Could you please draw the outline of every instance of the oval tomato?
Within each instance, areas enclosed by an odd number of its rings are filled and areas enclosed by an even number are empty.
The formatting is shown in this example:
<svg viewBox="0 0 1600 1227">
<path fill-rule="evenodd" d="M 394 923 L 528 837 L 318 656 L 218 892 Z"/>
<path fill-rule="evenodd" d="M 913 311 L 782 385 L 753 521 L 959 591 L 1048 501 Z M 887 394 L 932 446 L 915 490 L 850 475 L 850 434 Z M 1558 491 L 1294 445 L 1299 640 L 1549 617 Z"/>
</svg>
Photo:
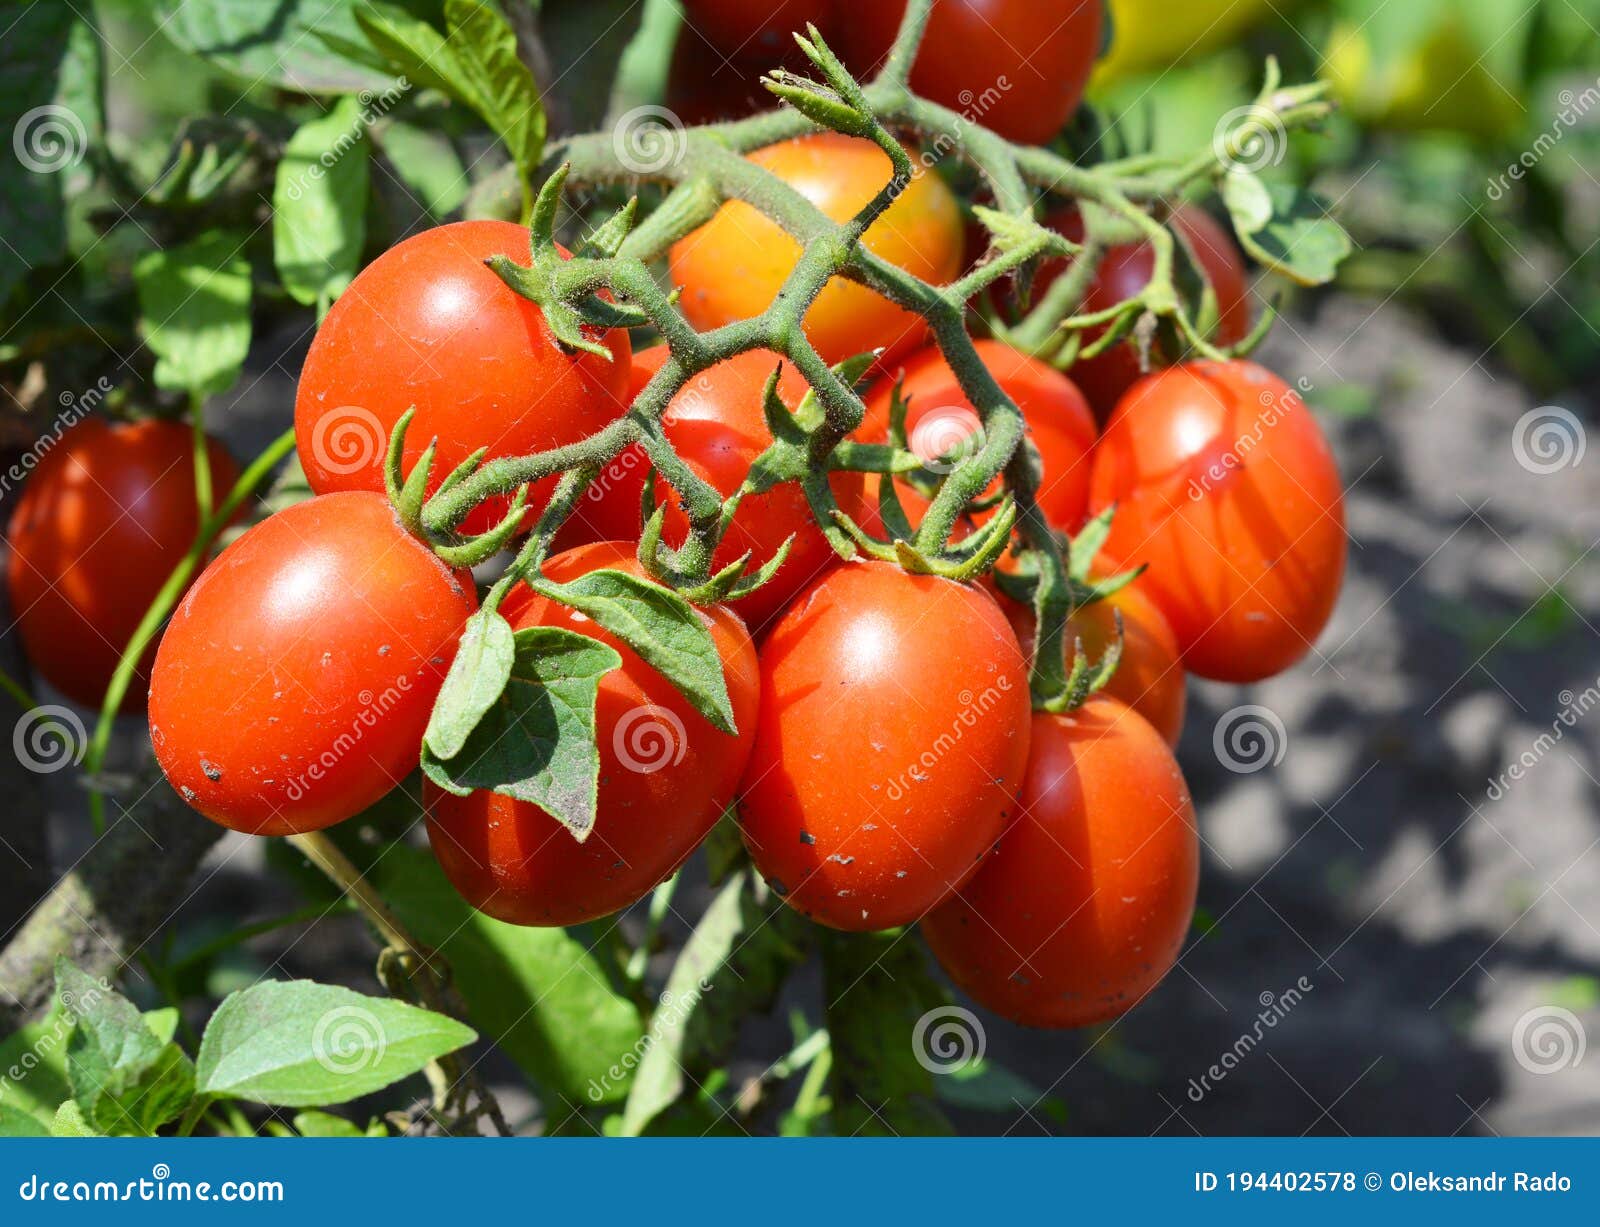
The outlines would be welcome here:
<svg viewBox="0 0 1600 1227">
<path fill-rule="evenodd" d="M 365 269 L 335 303 L 315 336 L 301 374 L 295 408 L 296 446 L 313 491 L 383 490 L 382 468 L 391 429 L 409 407 L 417 410 L 406 437 L 405 463 L 409 472 L 431 440 L 438 440 L 431 488 L 476 450 L 487 446 L 490 458 L 526 454 L 583 440 L 625 412 L 632 351 L 626 330 L 589 330 L 611 350 L 612 361 L 586 352 L 563 352 L 537 306 L 512 291 L 483 261 L 499 254 L 523 265 L 529 260 L 529 232 L 513 223 L 481 220 L 452 223 L 426 230 L 391 248 Z M 469 532 L 489 528 L 508 500 L 490 500 L 465 521 Z M 557 479 L 552 476 L 530 490 L 530 518 L 541 509 Z"/>
<path fill-rule="evenodd" d="M 767 0 L 759 5 L 746 0 L 684 0 L 686 27 L 679 35 L 679 42 L 700 41 L 693 36 L 698 35 L 729 57 L 758 62 L 791 60 L 795 46 L 792 33 L 804 33 L 808 24 L 815 24 L 829 40 L 832 36 L 834 0 Z"/>
<path fill-rule="evenodd" d="M 1346 553 L 1342 492 L 1334 458 L 1311 412 L 1288 385 L 1258 364 L 1196 362 L 1153 374 L 1136 385 L 1114 410 L 1095 455 L 1090 509 L 1117 508 L 1106 551 L 1130 565 L 1151 564 L 1140 580 L 1173 627 L 1187 668 L 1202 677 L 1243 683 L 1282 672 L 1306 653 L 1330 616 L 1342 582 Z"/>
<path fill-rule="evenodd" d="M 170 574 L 191 548 L 201 523 L 195 484 L 193 431 L 186 425 L 157 419 L 113 426 L 92 417 L 72 427 L 43 455 L 25 487 L 6 532 L 11 550 L 6 570 L 11 608 L 25 656 L 42 677 L 77 703 L 98 707 L 129 641 Z M 226 495 L 239 476 L 234 462 L 219 442 L 206 441 L 214 503 Z M 143 707 L 154 646 L 141 663 L 122 704 L 125 711 Z"/>
<path fill-rule="evenodd" d="M 754 863 L 786 902 L 819 923 L 845 930 L 877 929 L 912 922 L 944 898 L 970 874 L 1012 813 L 1027 753 L 1030 706 L 1025 662 L 1003 614 L 982 589 L 934 577 L 909 575 L 888 563 L 845 564 L 816 583 L 780 620 L 761 647 L 761 710 L 740 804 L 742 831 Z"/>
<path fill-rule="evenodd" d="M 1054 137 L 1071 117 L 1081 99 L 1102 42 L 1103 0 L 1066 0 L 1051 5 L 1036 0 L 935 0 L 926 33 L 912 69 L 910 83 L 914 91 L 1013 141 L 1042 144 Z M 905 0 L 875 0 L 849 6 L 840 34 L 847 64 L 857 73 L 869 77 L 886 56 L 905 11 Z"/>
<path fill-rule="evenodd" d="M 344 491 L 288 507 L 248 530 L 207 568 L 175 613 L 156 656 L 150 691 L 150 733 L 159 763 L 174 788 L 198 811 L 226 827 L 253 834 L 278 835 L 320 829 L 355 815 L 397 785 L 417 764 L 422 736 L 466 620 L 477 606 L 470 578 L 456 574 L 400 526 L 385 496 Z"/>
<path fill-rule="evenodd" d="M 630 905 L 675 871 L 710 831 L 732 799 L 752 745 L 757 714 L 758 672 L 754 648 L 743 622 L 725 606 L 700 610 L 720 654 L 738 733 L 729 736 L 713 727 L 672 685 L 625 644 L 580 614 L 521 588 L 502 610 L 514 627 L 556 626 L 608 643 L 620 653 L 624 664 L 601 679 L 595 714 L 600 770 L 595 827 L 582 844 L 539 806 L 480 790 L 463 799 L 427 785 L 428 830 L 433 851 L 455 888 L 478 910 L 509 923 L 543 926 L 569 925 L 603 917 Z M 550 578 L 563 582 L 602 567 L 641 575 L 631 543 L 605 541 L 553 556 L 543 569 Z"/>
<path fill-rule="evenodd" d="M 1087 505 L 1091 455 L 1097 432 L 1089 407 L 1071 379 L 1043 363 L 994 340 L 974 342 L 980 359 L 1023 414 L 1030 437 L 1040 451 L 1044 469 L 1037 502 L 1051 524 L 1069 532 L 1081 523 Z M 898 371 L 892 370 L 875 387 L 867 400 L 868 416 L 862 435 L 873 442 L 888 439 L 891 400 L 898 379 L 907 402 L 906 433 L 910 449 L 927 462 L 958 447 L 973 448 L 970 439 L 981 434 L 981 419 L 937 347 L 931 347 L 911 357 Z"/>
<path fill-rule="evenodd" d="M 695 327 L 705 330 L 761 314 L 775 298 L 799 257 L 799 245 L 772 221 L 743 201 L 728 201 L 708 222 L 670 248 L 671 279 L 683 289 L 682 308 Z M 866 205 L 893 175 L 888 155 L 868 140 L 821 132 L 767 146 L 747 156 L 791 186 L 835 221 L 846 221 Z M 919 173 L 863 237 L 863 246 L 877 256 L 933 284 L 948 282 L 959 272 L 963 241 L 959 207 L 953 194 L 935 172 Z M 833 363 L 880 346 L 893 355 L 917 345 L 927 334 L 926 322 L 862 285 L 836 277 L 825 286 L 805 317 L 805 332 L 826 362 Z"/>
<path fill-rule="evenodd" d="M 1116 1018 L 1150 992 L 1174 964 L 1192 919 L 1198 884 L 1199 851 L 1193 806 L 1172 751 L 1144 719 L 1114 699 L 1095 695 L 1080 709 L 1064 714 L 1037 713 L 1033 718 L 1032 745 L 1018 814 L 983 865 L 958 894 L 923 920 L 922 931 L 942 967 L 963 990 L 989 1009 L 1021 1024 L 1043 1027 L 1077 1027 Z"/>
<path fill-rule="evenodd" d="M 1220 346 L 1234 345 L 1250 334 L 1251 318 L 1247 274 L 1241 253 L 1231 235 L 1203 209 L 1186 203 L 1174 210 L 1170 222 L 1189 244 L 1201 271 L 1217 296 L 1218 320 L 1211 341 Z M 1154 272 L 1154 250 L 1147 244 L 1130 244 L 1108 248 L 1079 309 L 1084 314 L 1107 309 L 1140 293 Z M 1076 361 L 1070 372 L 1103 422 L 1119 399 L 1141 376 L 1139 352 L 1130 340 L 1092 358 Z M 1083 241 L 1082 219 L 1074 208 L 1046 218 L 1046 224 L 1074 242 Z M 1071 261 L 1051 260 L 1042 265 L 1034 282 L 1033 301 L 1038 302 L 1046 289 Z M 1085 333 L 1085 343 L 1102 334 L 1104 329 L 1092 329 Z"/>
</svg>

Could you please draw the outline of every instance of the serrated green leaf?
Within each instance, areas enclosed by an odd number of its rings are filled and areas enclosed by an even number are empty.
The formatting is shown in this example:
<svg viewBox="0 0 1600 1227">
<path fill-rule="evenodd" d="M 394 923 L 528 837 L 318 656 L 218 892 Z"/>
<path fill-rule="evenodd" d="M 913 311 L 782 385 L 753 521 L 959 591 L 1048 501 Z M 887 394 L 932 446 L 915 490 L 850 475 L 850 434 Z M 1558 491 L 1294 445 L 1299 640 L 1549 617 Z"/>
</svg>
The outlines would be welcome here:
<svg viewBox="0 0 1600 1227">
<path fill-rule="evenodd" d="M 393 1000 L 365 996 L 345 988 L 306 981 L 268 981 L 231 995 L 217 1008 L 203 1036 L 196 1067 L 197 1091 L 211 1097 L 249 1100 L 275 1106 L 317 1107 L 354 1100 L 420 1071 L 429 1062 L 475 1041 L 473 1029 L 444 1015 Z"/>
<path fill-rule="evenodd" d="M 165 1043 L 153 1063 L 115 1087 L 108 1087 L 94 1100 L 92 1112 L 81 1096 L 75 1096 L 87 1119 L 101 1134 L 111 1136 L 151 1136 L 164 1124 L 180 1117 L 194 1095 L 194 1068 L 192 1062 L 176 1043 Z"/>
<path fill-rule="evenodd" d="M 212 231 L 180 246 L 143 254 L 134 266 L 140 311 L 140 324 L 146 343 L 157 356 L 154 379 L 159 387 L 203 395 L 225 391 L 238 377 L 250 344 L 251 269 L 243 254 L 244 236 L 228 231 Z"/>
<path fill-rule="evenodd" d="M 1352 251 L 1351 239 L 1343 227 L 1328 214 L 1325 203 L 1310 193 L 1297 187 L 1277 183 L 1266 186 L 1272 205 L 1272 218 L 1255 233 L 1239 231 L 1240 242 L 1254 258 L 1303 285 L 1322 285 L 1334 279 L 1340 264 Z"/>
<path fill-rule="evenodd" d="M 152 1132 L 138 1106 L 144 1090 L 173 1076 L 168 1046 L 150 1029 L 135 1006 L 109 986 L 93 978 L 62 957 L 56 963 L 57 1004 L 63 1014 L 76 1020 L 66 1046 L 66 1070 L 72 1096 L 90 1125 L 103 1134 Z M 165 1108 L 165 1095 L 155 1107 Z"/>
<path fill-rule="evenodd" d="M 542 157 L 547 125 L 537 82 L 519 54 L 515 30 L 491 0 L 446 0 L 445 13 L 451 32 L 451 42 L 473 83 L 474 91 L 483 104 L 479 112 L 505 143 L 525 182 L 530 180 Z"/>
<path fill-rule="evenodd" d="M 437 698 L 424 737 L 424 744 L 442 761 L 459 755 L 473 729 L 503 692 L 511 674 L 516 652 L 511 626 L 496 612 L 482 609 L 468 620 L 454 659 Z"/>
<path fill-rule="evenodd" d="M 788 974 L 805 956 L 815 928 L 776 899 L 761 904 L 751 873 L 742 870 L 730 877 L 706 910 L 674 963 L 651 1023 L 649 1045 L 639 1063 L 623 1114 L 622 1133 L 636 1137 L 697 1082 L 696 1078 L 727 1051 L 743 1018 L 769 1007 Z"/>
<path fill-rule="evenodd" d="M 292 136 L 277 167 L 273 199 L 274 262 L 287 292 L 300 303 L 311 306 L 337 297 L 357 273 L 366 232 L 365 219 L 369 178 L 368 118 L 356 96 L 344 96 L 324 115 L 301 126 Z"/>
<path fill-rule="evenodd" d="M 629 1071 L 619 1067 L 625 1055 L 637 1053 L 643 1030 L 637 1008 L 611 987 L 603 967 L 585 945 L 560 928 L 529 928 L 502 923 L 472 909 L 450 885 L 433 857 L 418 849 L 396 844 L 381 856 L 368 876 L 411 931 L 440 952 L 452 969 L 454 987 L 466 1002 L 471 1020 L 549 1096 L 580 1104 L 616 1102 L 627 1092 Z"/>
<path fill-rule="evenodd" d="M 621 656 L 609 646 L 559 627 L 531 627 L 514 633 L 515 653 L 509 681 L 476 725 L 459 754 L 445 761 L 423 746 L 422 769 L 439 786 L 460 795 L 484 788 L 540 806 L 582 841 L 594 826 L 600 755 L 595 740 L 595 707 L 600 677 L 621 664 Z"/>
<path fill-rule="evenodd" d="M 51 1136 L 56 1137 L 91 1137 L 99 1136 L 86 1120 L 78 1104 L 70 1099 L 61 1104 L 56 1111 L 51 1124 Z"/>
<path fill-rule="evenodd" d="M 71 1090 L 66 1071 L 67 1047 L 73 1028 L 73 1018 L 56 1004 L 42 1020 L 24 1027 L 0 1043 L 0 1102 L 41 1119 L 49 1119 L 62 1102 L 70 1098 Z"/>
<path fill-rule="evenodd" d="M 732 734 L 736 729 L 720 656 L 704 617 L 680 595 L 640 577 L 614 570 L 599 569 L 562 584 L 541 580 L 534 585 L 542 593 L 585 614 L 600 626 L 620 638 L 678 689 L 719 731 Z"/>
</svg>

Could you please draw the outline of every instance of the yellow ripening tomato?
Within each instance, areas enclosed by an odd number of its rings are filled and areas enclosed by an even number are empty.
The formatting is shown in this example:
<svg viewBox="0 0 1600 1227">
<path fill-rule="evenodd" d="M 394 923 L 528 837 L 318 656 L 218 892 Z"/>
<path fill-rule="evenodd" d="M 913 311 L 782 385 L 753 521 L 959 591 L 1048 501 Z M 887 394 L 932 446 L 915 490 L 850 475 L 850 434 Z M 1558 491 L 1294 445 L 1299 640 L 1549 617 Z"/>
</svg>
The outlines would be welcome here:
<svg viewBox="0 0 1600 1227">
<path fill-rule="evenodd" d="M 1259 19 L 1284 7 L 1283 0 L 1168 0 L 1109 0 L 1113 34 L 1107 56 L 1100 62 L 1091 81 L 1091 93 L 1126 77 L 1169 66 L 1187 57 L 1228 43 Z"/>
<path fill-rule="evenodd" d="M 746 203 L 729 200 L 707 223 L 672 246 L 669 257 L 672 281 L 682 288 L 682 308 L 692 324 L 703 330 L 758 315 L 773 301 L 800 255 L 800 246 L 771 220 Z M 834 221 L 845 221 L 865 206 L 893 175 L 889 156 L 869 141 L 829 132 L 787 140 L 755 151 L 748 158 L 792 186 Z M 957 200 L 936 172 L 921 172 L 864 235 L 863 246 L 882 259 L 936 285 L 953 280 L 960 270 L 963 248 L 962 222 Z M 825 287 L 805 317 L 805 332 L 826 362 L 835 363 L 855 354 L 882 346 L 890 357 L 918 346 L 926 336 L 926 322 L 864 286 L 835 277 Z"/>
</svg>

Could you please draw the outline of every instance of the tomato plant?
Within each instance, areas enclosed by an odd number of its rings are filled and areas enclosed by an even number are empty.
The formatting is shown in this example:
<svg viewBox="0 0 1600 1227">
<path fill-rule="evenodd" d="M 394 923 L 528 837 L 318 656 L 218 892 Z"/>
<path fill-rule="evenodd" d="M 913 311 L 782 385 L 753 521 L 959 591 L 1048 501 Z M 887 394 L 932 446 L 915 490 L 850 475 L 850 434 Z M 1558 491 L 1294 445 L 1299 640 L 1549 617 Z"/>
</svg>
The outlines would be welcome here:
<svg viewBox="0 0 1600 1227">
<path fill-rule="evenodd" d="M 294 413 L 298 451 L 312 489 L 318 492 L 382 489 L 382 464 L 389 434 L 407 409 L 416 410 L 404 459 L 414 465 L 429 442 L 438 439 L 434 485 L 481 447 L 493 456 L 517 454 L 580 441 L 625 411 L 632 350 L 625 330 L 591 330 L 590 337 L 611 350 L 610 360 L 586 351 L 564 352 L 538 306 L 520 297 L 483 264 L 493 256 L 525 261 L 530 240 L 526 228 L 504 222 L 467 221 L 431 228 L 395 246 L 366 268 L 334 305 L 319 329 L 301 372 Z M 487 529 L 504 510 L 504 501 L 480 509 L 468 526 Z M 530 503 L 536 511 L 555 485 L 553 478 L 537 485 Z"/>
<path fill-rule="evenodd" d="M 799 246 L 774 222 L 743 201 L 729 201 L 708 223 L 673 245 L 670 254 L 671 279 L 683 289 L 683 312 L 698 328 L 712 328 L 757 315 L 770 304 L 799 258 Z M 749 160 L 791 186 L 832 220 L 843 221 L 864 207 L 892 176 L 889 158 L 869 141 L 824 132 L 768 146 L 749 153 Z M 935 172 L 917 174 L 885 213 L 867 230 L 861 244 L 874 255 L 935 285 L 949 281 L 958 273 L 962 252 L 960 212 L 954 196 Z M 826 362 L 834 363 L 867 350 L 883 348 L 889 356 L 913 348 L 926 337 L 925 321 L 864 286 L 834 279 L 825 286 L 805 316 L 806 334 Z"/>
<path fill-rule="evenodd" d="M 8 590 L 17 630 L 30 663 L 44 678 L 78 703 L 98 706 L 131 637 L 167 577 L 193 545 L 201 520 L 194 468 L 194 440 L 189 426 L 158 419 L 115 425 L 91 418 L 74 426 L 38 463 L 8 524 Z M 212 491 L 226 491 L 238 477 L 234 462 L 222 445 L 208 438 L 206 448 Z M 129 711 L 143 706 L 153 652 L 145 656 L 121 705 Z"/>
<path fill-rule="evenodd" d="M 1256 363 L 1190 363 L 1141 380 L 1115 408 L 1095 455 L 1091 497 L 1093 510 L 1117 506 L 1107 549 L 1129 565 L 1150 564 L 1141 582 L 1171 623 L 1188 669 L 1204 677 L 1242 683 L 1280 673 L 1308 652 L 1330 616 L 1342 582 L 1346 553 L 1342 491 L 1333 457 L 1317 422 L 1292 388 Z"/>
<path fill-rule="evenodd" d="M 1026 664 L 1003 615 L 986 592 L 935 577 L 910 576 L 886 564 L 862 563 L 839 568 L 810 588 L 771 631 L 760 652 L 761 692 L 756 738 L 742 791 L 740 822 L 751 857 L 779 895 L 817 922 L 845 930 L 880 929 L 916 920 L 970 874 L 1013 810 L 1029 741 Z"/>
<path fill-rule="evenodd" d="M 150 688 L 151 739 L 167 779 L 191 806 L 222 825 L 256 835 L 317 830 L 348 818 L 388 793 L 416 764 L 424 728 L 466 619 L 477 605 L 470 578 L 454 573 L 402 529 L 383 495 L 352 491 L 317 497 L 270 516 L 229 546 L 202 575 L 178 608 L 157 652 Z"/>
<path fill-rule="evenodd" d="M 1115 1018 L 1137 1004 L 1171 970 L 1189 928 L 1197 894 L 1199 847 L 1192 802 L 1173 753 L 1148 722 L 1115 699 L 1098 696 L 1071 713 L 1035 715 L 1019 810 L 992 853 L 956 897 L 924 918 L 921 928 L 937 959 L 959 986 L 982 1004 L 1013 1021 L 1039 1027 L 1078 1027 Z"/>
<path fill-rule="evenodd" d="M 729 805 L 753 743 L 758 681 L 755 651 L 742 620 L 726 606 L 701 611 L 722 662 L 738 732 L 721 733 L 628 645 L 565 606 L 523 589 L 501 608 L 513 627 L 554 626 L 575 630 L 614 646 L 624 662 L 600 681 L 596 712 L 596 741 L 601 755 L 595 829 L 582 844 L 538 806 L 485 790 L 462 798 L 427 785 L 428 830 L 433 851 L 453 884 L 478 909 L 501 920 L 524 925 L 570 925 L 602 917 L 630 905 L 675 871 L 704 838 Z M 642 575 L 630 543 L 603 542 L 577 548 L 552 558 L 543 570 L 552 579 L 565 582 L 603 567 Z"/>
</svg>

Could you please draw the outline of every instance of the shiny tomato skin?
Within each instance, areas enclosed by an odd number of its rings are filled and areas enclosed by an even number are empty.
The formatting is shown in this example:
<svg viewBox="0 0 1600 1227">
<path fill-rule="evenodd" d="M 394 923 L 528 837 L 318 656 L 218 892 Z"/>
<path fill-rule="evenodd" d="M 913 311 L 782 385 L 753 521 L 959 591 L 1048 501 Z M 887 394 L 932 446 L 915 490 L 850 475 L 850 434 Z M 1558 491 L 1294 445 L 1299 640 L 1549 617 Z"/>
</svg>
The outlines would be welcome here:
<svg viewBox="0 0 1600 1227">
<path fill-rule="evenodd" d="M 972 872 L 1013 812 L 1027 754 L 1030 706 L 1026 668 L 1015 638 L 995 603 L 981 589 L 934 577 L 908 575 L 889 563 L 855 562 L 838 568 L 811 587 L 774 627 L 761 647 L 761 704 L 755 743 L 741 791 L 740 815 L 744 839 L 756 866 L 786 902 L 817 922 L 837 929 L 863 931 L 910 923 L 941 901 Z"/>
<path fill-rule="evenodd" d="M 1095 455 L 1090 510 L 1117 505 L 1107 551 L 1130 566 L 1150 564 L 1140 582 L 1168 619 L 1190 672 L 1218 681 L 1248 682 L 1275 675 L 1301 659 L 1328 622 L 1341 586 L 1347 552 L 1342 490 L 1334 457 L 1316 421 L 1297 394 L 1279 378 L 1253 362 L 1193 363 L 1158 372 L 1137 383 L 1114 411 Z"/>
<path fill-rule="evenodd" d="M 706 40 L 727 57 L 763 64 L 792 60 L 794 48 L 793 32 L 805 33 L 808 24 L 815 24 L 827 40 L 833 37 L 835 0 L 763 0 L 759 4 L 748 0 L 683 0 L 686 28 L 679 34 L 679 42 Z"/>
<path fill-rule="evenodd" d="M 1164 615 L 1142 587 L 1142 578 L 1077 611 L 1069 621 L 1069 634 L 1081 641 L 1089 658 L 1099 660 L 1116 639 L 1116 614 L 1123 619 L 1123 650 L 1117 668 L 1103 692 L 1119 699 L 1148 720 L 1169 745 L 1176 746 L 1181 734 L 1186 706 L 1186 678 L 1176 638 Z M 1035 629 L 1033 611 L 1025 605 L 1000 594 L 997 599 L 1028 657 L 1033 651 Z M 1115 573 L 1117 568 L 1107 567 L 1107 573 Z"/>
<path fill-rule="evenodd" d="M 7 529 L 9 552 L 7 575 L 11 610 L 24 652 L 35 671 L 76 703 L 98 708 L 125 648 L 162 586 L 192 546 L 201 523 L 194 477 L 192 428 L 160 419 L 113 425 L 91 417 L 72 427 L 42 457 L 26 484 Z M 220 442 L 207 439 L 213 505 L 226 495 L 237 479 L 237 467 Z M 127 712 L 144 707 L 154 646 L 141 662 L 121 706 Z"/>
<path fill-rule="evenodd" d="M 669 257 L 672 281 L 683 288 L 682 307 L 689 320 L 702 331 L 760 314 L 774 300 L 799 256 L 799 247 L 778 225 L 742 201 L 729 201 L 701 228 L 672 246 Z M 888 155 L 867 140 L 820 132 L 767 146 L 747 157 L 785 181 L 835 221 L 845 221 L 864 207 L 892 176 Z M 862 238 L 865 247 L 879 257 L 931 283 L 943 284 L 959 274 L 962 256 L 962 228 L 957 200 L 937 174 L 930 171 L 919 174 Z M 836 277 L 826 285 L 804 318 L 806 334 L 829 364 L 881 346 L 889 357 L 919 345 L 928 333 L 924 321 L 868 288 Z"/>
<path fill-rule="evenodd" d="M 557 626 L 603 641 L 619 651 L 624 663 L 600 680 L 595 727 L 601 762 L 595 827 L 582 844 L 540 807 L 481 790 L 461 799 L 429 785 L 426 789 L 430 843 L 447 876 L 472 906 L 504 922 L 531 926 L 561 926 L 597 919 L 629 906 L 676 870 L 710 831 L 731 801 L 754 738 L 759 670 L 748 630 L 729 606 L 700 610 L 722 659 L 737 732 L 731 736 L 716 729 L 668 682 L 621 641 L 574 612 L 522 588 L 502 610 L 514 627 Z M 606 542 L 580 547 L 549 559 L 545 574 L 566 581 L 601 567 L 641 575 L 631 542 Z"/>
<path fill-rule="evenodd" d="M 1040 451 L 1044 467 L 1038 502 L 1052 526 L 1070 532 L 1082 522 L 1087 504 L 1091 455 L 1098 432 L 1089 406 L 1071 379 L 1041 362 L 993 339 L 974 342 L 979 358 L 1023 414 L 1029 435 Z M 889 371 L 874 387 L 867 400 L 867 421 L 861 435 L 873 441 L 887 439 L 891 400 L 898 380 L 907 403 L 906 433 L 911 449 L 925 460 L 934 460 L 959 440 L 979 431 L 979 416 L 938 347 L 928 347 Z"/>
<path fill-rule="evenodd" d="M 1247 274 L 1242 254 L 1232 236 L 1204 209 L 1185 203 L 1172 212 L 1171 225 L 1186 239 L 1217 298 L 1218 318 L 1212 341 L 1221 347 L 1236 344 L 1251 332 L 1251 315 Z M 1130 244 L 1108 248 L 1079 310 L 1085 314 L 1105 310 L 1140 293 L 1154 272 L 1154 250 L 1147 244 Z M 1134 343 L 1124 342 L 1090 359 L 1079 359 L 1070 372 L 1102 422 L 1120 399 L 1141 376 L 1140 358 Z M 1065 209 L 1045 221 L 1073 242 L 1082 242 L 1083 226 L 1076 209 Z M 1031 297 L 1035 303 L 1070 262 L 1050 260 L 1038 272 Z M 1103 330 L 1091 330 L 1085 334 L 1086 341 L 1100 335 Z"/>
<path fill-rule="evenodd" d="M 300 376 L 295 409 L 297 448 L 312 489 L 320 494 L 344 490 L 383 490 L 382 468 L 390 431 L 408 407 L 417 410 L 407 433 L 405 460 L 408 472 L 431 440 L 438 440 L 431 489 L 479 447 L 489 447 L 489 458 L 526 454 L 578 441 L 600 430 L 625 411 L 632 350 L 626 330 L 589 330 L 611 350 L 612 361 L 586 352 L 563 353 L 539 308 L 506 286 L 483 262 L 496 254 L 527 265 L 531 238 L 526 228 L 507 222 L 475 219 L 434 227 L 400 242 L 362 271 L 335 303 L 316 334 Z M 470 531 L 486 529 L 506 510 L 503 498 L 475 510 L 465 524 Z M 530 521 L 547 499 L 557 479 L 549 477 L 530 491 Z"/>
<path fill-rule="evenodd" d="M 1123 1014 L 1154 988 L 1176 962 L 1192 918 L 1198 885 L 1199 851 L 1192 801 L 1171 749 L 1145 720 L 1115 699 L 1096 695 L 1073 713 L 1034 715 L 1030 754 L 1019 812 L 983 865 L 954 898 L 925 917 L 921 929 L 940 964 L 960 988 L 988 1009 L 1023 1025 L 1061 1029 L 1104 1022 Z"/>
<path fill-rule="evenodd" d="M 927 30 L 912 69 L 911 86 L 918 93 L 1013 141 L 1035 144 L 1047 143 L 1067 123 L 1081 100 L 1102 41 L 1103 0 L 1060 0 L 1059 4 L 1032 0 L 935 0 Z M 848 18 L 839 31 L 846 62 L 856 73 L 869 76 L 886 56 L 905 10 L 904 0 L 864 0 L 845 6 Z"/>
<path fill-rule="evenodd" d="M 208 567 L 175 612 L 157 653 L 149 702 L 151 737 L 159 763 L 172 785 L 193 808 L 222 825 L 251 834 L 280 835 L 320 829 L 353 816 L 382 797 L 416 767 L 422 736 L 466 620 L 477 607 L 469 576 L 454 573 L 400 526 L 384 495 L 352 491 L 320 496 L 280 511 L 248 530 Z"/>
</svg>

